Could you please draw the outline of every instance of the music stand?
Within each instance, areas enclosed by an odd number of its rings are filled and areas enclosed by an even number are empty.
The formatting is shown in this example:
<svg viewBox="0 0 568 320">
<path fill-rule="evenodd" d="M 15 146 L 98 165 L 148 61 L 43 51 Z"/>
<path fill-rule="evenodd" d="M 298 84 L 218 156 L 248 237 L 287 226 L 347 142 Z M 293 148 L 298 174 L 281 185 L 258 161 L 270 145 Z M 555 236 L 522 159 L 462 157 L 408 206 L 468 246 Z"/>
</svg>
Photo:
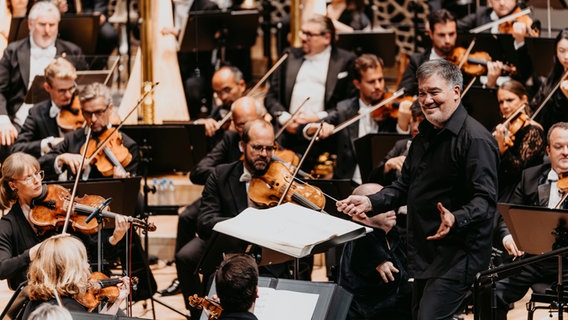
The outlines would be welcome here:
<svg viewBox="0 0 568 320">
<path fill-rule="evenodd" d="M 463 97 L 462 102 L 469 114 L 471 116 L 482 124 L 486 128 L 492 132 L 496 125 L 502 121 L 503 119 L 501 115 L 497 97 L 497 88 L 485 88 L 473 86 L 469 90 Z"/>
<path fill-rule="evenodd" d="M 82 14 L 78 15 L 63 15 L 59 24 L 59 38 L 72 42 L 77 45 L 82 49 L 83 54 L 94 54 L 95 52 L 99 31 L 99 22 L 100 18 L 98 15 L 90 14 Z M 11 22 L 10 31 L 8 38 L 8 42 L 19 40 L 29 36 L 28 19 L 24 17 L 17 18 L 12 18 Z"/>
<path fill-rule="evenodd" d="M 178 47 L 178 51 L 183 52 L 187 52 L 210 51 L 214 49 L 239 48 L 249 48 L 253 46 L 256 40 L 257 31 L 259 24 L 259 12 L 256 10 L 244 10 L 242 11 L 201 11 L 191 12 L 186 21 L 179 38 Z"/>
<path fill-rule="evenodd" d="M 395 43 L 395 34 L 393 30 L 376 30 L 374 31 L 356 31 L 345 33 L 338 33 L 337 46 L 344 49 L 352 51 L 358 56 L 364 53 L 369 53 L 374 54 L 382 59 L 385 67 L 391 67 L 395 65 L 396 46 Z"/>
<path fill-rule="evenodd" d="M 368 134 L 353 141 L 356 152 L 357 160 L 361 174 L 363 183 L 368 182 L 368 178 L 372 170 L 382 161 L 398 140 L 410 138 L 410 135 L 394 133 L 388 133 L 381 132 L 373 134 Z"/>
<path fill-rule="evenodd" d="M 517 55 L 514 46 L 514 40 L 512 36 L 508 34 L 502 34 L 480 33 L 475 34 L 469 33 L 459 33 L 456 42 L 456 46 L 461 46 L 467 49 L 474 38 L 476 42 L 470 53 L 481 51 L 487 52 L 493 61 L 499 60 L 500 61 L 510 63 L 517 65 L 515 58 Z"/>
<path fill-rule="evenodd" d="M 547 77 L 552 69 L 554 64 L 554 60 L 552 57 L 556 56 L 555 40 L 554 38 L 536 37 L 525 37 L 525 44 L 527 47 L 533 66 L 534 71 L 540 76 Z"/>
</svg>

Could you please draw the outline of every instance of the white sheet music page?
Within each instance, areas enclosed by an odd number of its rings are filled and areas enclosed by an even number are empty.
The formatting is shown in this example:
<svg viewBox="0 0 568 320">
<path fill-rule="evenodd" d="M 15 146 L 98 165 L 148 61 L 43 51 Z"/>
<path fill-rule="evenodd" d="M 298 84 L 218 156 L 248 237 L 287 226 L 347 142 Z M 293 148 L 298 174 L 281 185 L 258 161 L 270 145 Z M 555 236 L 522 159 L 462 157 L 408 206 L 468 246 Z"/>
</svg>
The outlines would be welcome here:
<svg viewBox="0 0 568 320">
<path fill-rule="evenodd" d="M 213 230 L 298 258 L 308 255 L 315 245 L 336 237 L 344 235 L 354 231 L 359 231 L 351 240 L 355 239 L 365 234 L 365 227 L 355 223 L 290 203 L 286 203 L 282 205 L 267 209 L 248 208 L 235 217 L 216 224 Z"/>
<path fill-rule="evenodd" d="M 258 292 L 259 297 L 256 301 L 255 306 L 254 313 L 259 320 L 308 320 L 312 319 L 319 296 L 318 294 L 306 293 L 284 290 L 278 290 L 273 288 L 259 287 Z"/>
</svg>

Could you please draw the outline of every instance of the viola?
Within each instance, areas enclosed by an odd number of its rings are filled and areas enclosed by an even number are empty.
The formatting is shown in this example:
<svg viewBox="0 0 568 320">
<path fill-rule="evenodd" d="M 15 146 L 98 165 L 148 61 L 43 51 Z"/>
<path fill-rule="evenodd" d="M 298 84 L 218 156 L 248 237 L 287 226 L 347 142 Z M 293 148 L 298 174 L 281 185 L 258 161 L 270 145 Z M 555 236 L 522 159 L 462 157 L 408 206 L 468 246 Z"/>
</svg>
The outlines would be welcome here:
<svg viewBox="0 0 568 320">
<path fill-rule="evenodd" d="M 124 167 L 128 165 L 132 160 L 132 156 L 127 148 L 122 144 L 122 134 L 115 130 L 105 130 L 97 139 L 91 138 L 87 144 L 87 153 L 88 163 L 94 162 L 94 164 L 103 176 L 112 176 L 114 172 L 114 167 L 118 167 L 120 171 L 125 171 Z M 97 151 L 99 148 L 99 141 L 105 141 L 106 145 L 101 150 Z M 83 153 L 84 149 L 80 151 Z"/>
<path fill-rule="evenodd" d="M 257 205 L 264 208 L 276 206 L 290 183 L 290 188 L 286 194 L 283 201 L 296 203 L 314 210 L 321 211 L 325 208 L 325 196 L 319 188 L 306 184 L 302 184 L 296 181 L 292 181 L 293 177 L 293 173 L 287 165 L 278 161 L 272 161 L 267 171 L 263 176 L 253 177 L 250 182 L 248 193 L 251 200 Z"/>
<path fill-rule="evenodd" d="M 78 98 L 79 97 L 75 95 L 72 100 L 71 104 L 61 107 L 60 113 L 56 116 L 56 122 L 59 127 L 63 132 L 67 132 L 75 130 L 84 126 L 85 120 L 82 114 L 81 109 L 80 103 Z"/>
<path fill-rule="evenodd" d="M 464 72 L 470 75 L 475 76 L 480 76 L 486 74 L 487 70 L 487 63 L 493 60 L 488 53 L 483 51 L 468 54 L 466 59 L 461 68 Z M 453 64 L 458 65 L 463 62 L 462 61 L 468 49 L 461 47 L 457 47 L 447 56 L 446 60 L 453 63 Z M 504 64 L 502 72 L 505 75 L 513 75 L 517 73 L 516 67 L 514 66 Z"/>
<path fill-rule="evenodd" d="M 208 312 L 208 318 L 211 320 L 219 318 L 223 310 L 221 306 L 216 302 L 210 299 L 206 298 L 202 298 L 195 294 L 192 296 L 188 297 L 189 302 L 190 306 L 195 308 L 199 310 L 202 309 L 206 309 Z"/>
<path fill-rule="evenodd" d="M 526 27 L 527 33 L 526 35 L 534 37 L 540 37 L 540 31 L 534 24 L 533 20 L 528 14 L 524 14 L 512 20 L 507 21 L 502 23 L 498 25 L 498 32 L 508 34 L 513 34 L 513 23 L 518 22 L 524 24 Z M 517 14 L 523 10 L 517 6 L 516 9 L 511 12 L 511 14 Z"/>
<path fill-rule="evenodd" d="M 66 217 L 67 210 L 70 204 L 70 191 L 60 185 L 52 184 L 50 185 L 44 185 L 42 195 L 32 201 L 29 221 L 36 227 L 40 235 L 64 225 Z M 97 232 L 98 224 L 97 220 L 85 221 L 90 214 L 105 202 L 105 198 L 95 195 L 84 195 L 83 197 L 79 197 L 74 200 L 70 218 L 70 222 L 73 229 L 84 234 L 93 234 Z M 134 225 L 149 231 L 155 231 L 157 227 L 152 223 L 148 224 L 141 220 L 133 217 L 126 217 L 128 221 Z M 103 216 L 109 218 L 113 218 L 119 214 L 104 210 L 109 208 L 105 206 L 101 211 Z"/>
<path fill-rule="evenodd" d="M 93 272 L 88 280 L 87 290 L 84 295 L 78 297 L 76 300 L 88 309 L 89 312 L 97 308 L 102 301 L 105 301 L 109 303 L 114 303 L 120 295 L 120 291 L 117 285 L 123 281 L 119 278 L 110 278 L 103 273 L 99 272 Z M 137 284 L 139 280 L 135 277 L 131 277 L 131 284 Z"/>
</svg>

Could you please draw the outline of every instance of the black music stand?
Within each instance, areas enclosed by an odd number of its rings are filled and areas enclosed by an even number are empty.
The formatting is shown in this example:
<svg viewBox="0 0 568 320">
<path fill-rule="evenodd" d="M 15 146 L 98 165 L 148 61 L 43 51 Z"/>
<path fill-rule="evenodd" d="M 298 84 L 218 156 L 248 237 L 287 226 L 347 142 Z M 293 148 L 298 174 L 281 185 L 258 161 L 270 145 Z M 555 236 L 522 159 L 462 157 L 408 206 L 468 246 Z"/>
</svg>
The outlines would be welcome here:
<svg viewBox="0 0 568 320">
<path fill-rule="evenodd" d="M 386 67 L 391 67 L 395 65 L 396 46 L 395 43 L 395 34 L 393 30 L 381 30 L 379 31 L 355 31 L 347 33 L 338 33 L 337 46 L 344 49 L 352 51 L 358 56 L 364 53 L 369 53 L 374 54 L 382 59 Z"/>
<path fill-rule="evenodd" d="M 318 294 L 318 299 L 311 320 L 346 319 L 353 295 L 338 285 L 333 283 L 315 282 L 296 280 L 270 278 L 266 277 L 259 277 L 258 282 L 258 287 L 272 288 L 278 290 L 284 290 L 296 292 L 309 293 Z M 217 293 L 214 280 L 208 294 L 209 297 Z M 202 312 L 200 320 L 207 320 L 206 314 Z M 289 307 L 294 309 L 294 306 Z"/>
<path fill-rule="evenodd" d="M 500 110 L 497 98 L 497 88 L 485 88 L 474 86 L 472 86 L 462 99 L 462 102 L 469 114 L 471 116 L 482 124 L 486 128 L 490 131 L 493 131 L 496 125 L 500 123 L 503 119 Z"/>
<path fill-rule="evenodd" d="M 219 49 L 221 56 L 221 62 L 225 62 L 225 50 L 229 48 L 249 48 L 253 46 L 256 40 L 257 32 L 259 25 L 259 12 L 256 10 L 245 10 L 243 11 L 207 11 L 191 12 L 181 33 L 178 44 L 178 51 L 183 52 L 188 52 L 211 51 L 214 49 Z"/>
<path fill-rule="evenodd" d="M 356 151 L 358 163 L 363 183 L 367 182 L 371 171 L 382 161 L 398 140 L 410 138 L 410 135 L 399 134 L 395 133 L 388 133 L 380 132 L 373 134 L 368 134 L 355 140 L 354 141 L 354 146 Z"/>
<path fill-rule="evenodd" d="M 556 55 L 555 40 L 554 38 L 536 37 L 525 37 L 525 45 L 527 45 L 528 52 L 532 62 L 534 70 L 539 76 L 547 77 L 551 71 L 554 65 L 554 61 L 553 57 Z"/>
<path fill-rule="evenodd" d="M 72 42 L 77 45 L 82 49 L 83 54 L 94 54 L 95 52 L 99 31 L 99 16 L 91 14 L 82 14 L 78 15 L 63 15 L 59 24 L 59 38 Z M 12 18 L 8 40 L 10 42 L 25 38 L 29 35 L 28 22 L 28 18 Z"/>
<path fill-rule="evenodd" d="M 503 203 L 499 203 L 498 208 L 513 238 L 519 249 L 529 254 L 540 255 L 556 249 L 564 248 L 568 247 L 568 210 L 543 208 L 518 205 Z M 558 256 L 558 280 L 557 291 L 558 319 L 562 319 L 564 304 L 563 269 L 562 256 Z"/>
<path fill-rule="evenodd" d="M 502 34 L 480 33 L 475 34 L 467 33 L 459 33 L 456 42 L 456 46 L 468 48 L 473 38 L 476 41 L 471 53 L 482 51 L 487 52 L 493 61 L 498 60 L 507 63 L 518 65 L 518 62 L 515 60 L 517 55 L 514 46 L 514 40 L 512 36 L 508 34 Z"/>
</svg>

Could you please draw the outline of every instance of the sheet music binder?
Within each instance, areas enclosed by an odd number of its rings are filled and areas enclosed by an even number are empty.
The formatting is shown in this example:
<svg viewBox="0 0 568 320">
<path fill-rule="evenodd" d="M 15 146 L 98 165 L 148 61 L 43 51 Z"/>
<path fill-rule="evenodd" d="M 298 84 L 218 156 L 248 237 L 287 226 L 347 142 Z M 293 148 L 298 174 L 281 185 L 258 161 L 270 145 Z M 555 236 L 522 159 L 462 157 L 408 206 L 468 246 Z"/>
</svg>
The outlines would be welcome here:
<svg viewBox="0 0 568 320">
<path fill-rule="evenodd" d="M 560 225 L 568 226 L 568 210 L 553 209 L 510 204 L 506 203 L 499 203 L 498 208 L 515 242 L 521 251 L 531 254 L 541 254 L 552 251 L 556 239 L 552 232 Z"/>
<path fill-rule="evenodd" d="M 319 294 L 318 300 L 313 314 L 311 320 L 326 320 L 345 319 L 347 315 L 352 299 L 353 295 L 340 286 L 334 283 L 315 282 L 296 280 L 269 278 L 267 277 L 259 277 L 258 286 L 272 288 L 278 290 L 285 290 L 297 292 Z M 213 284 L 208 294 L 209 297 L 216 293 L 215 285 Z M 207 320 L 205 313 L 202 313 L 200 320 Z"/>
</svg>

